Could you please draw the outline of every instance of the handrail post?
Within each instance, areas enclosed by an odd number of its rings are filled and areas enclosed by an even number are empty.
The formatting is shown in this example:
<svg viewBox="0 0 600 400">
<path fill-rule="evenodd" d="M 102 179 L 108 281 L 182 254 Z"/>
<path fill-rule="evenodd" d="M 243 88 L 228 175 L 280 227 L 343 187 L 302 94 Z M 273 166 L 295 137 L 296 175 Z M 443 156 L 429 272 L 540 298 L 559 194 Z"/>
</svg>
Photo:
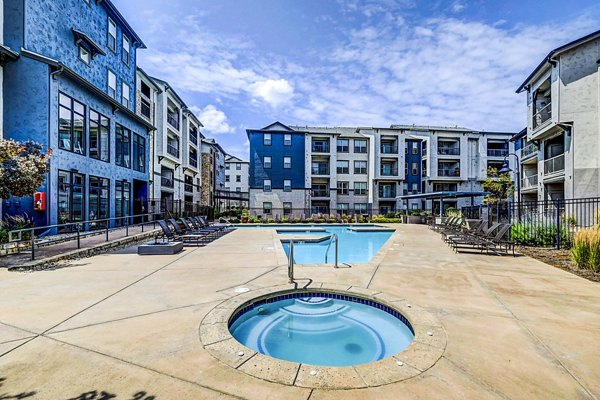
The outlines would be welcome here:
<svg viewBox="0 0 600 400">
<path fill-rule="evenodd" d="M 79 249 L 81 248 L 80 239 L 80 235 L 81 225 L 78 223 L 77 225 L 76 223 L 77 240 L 77 248 Z"/>
<path fill-rule="evenodd" d="M 128 236 L 128 230 L 129 224 L 128 226 L 129 219 L 127 216 L 125 219 L 126 235 L 127 238 Z"/>
<path fill-rule="evenodd" d="M 288 271 L 289 283 L 294 283 L 294 244 L 293 240 L 290 240 L 290 248 L 288 266 Z"/>
<path fill-rule="evenodd" d="M 339 241 L 337 236 L 336 234 L 335 249 L 335 263 L 334 268 L 338 268 L 338 245 Z"/>
<path fill-rule="evenodd" d="M 110 220 L 107 220 L 105 224 L 106 228 L 106 241 L 109 241 L 109 230 Z"/>
<path fill-rule="evenodd" d="M 31 259 L 32 261 L 35 260 L 35 238 L 34 231 L 32 231 L 31 234 Z"/>
</svg>

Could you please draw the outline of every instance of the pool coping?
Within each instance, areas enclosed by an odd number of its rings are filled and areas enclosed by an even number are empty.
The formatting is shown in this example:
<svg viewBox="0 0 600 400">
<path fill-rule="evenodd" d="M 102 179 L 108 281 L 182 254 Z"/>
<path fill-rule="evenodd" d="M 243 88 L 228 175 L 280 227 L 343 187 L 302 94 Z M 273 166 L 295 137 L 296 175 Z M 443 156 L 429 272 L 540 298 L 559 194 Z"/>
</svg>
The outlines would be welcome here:
<svg viewBox="0 0 600 400">
<path fill-rule="evenodd" d="M 442 357 L 447 345 L 447 336 L 443 325 L 433 314 L 407 300 L 374 290 L 360 287 L 318 282 L 314 282 L 307 287 L 298 288 L 293 283 L 252 290 L 232 296 L 216 306 L 204 317 L 199 326 L 199 338 L 202 345 L 214 358 L 236 370 L 256 378 L 285 385 L 309 388 L 334 389 L 356 389 L 381 386 L 413 378 L 428 370 Z M 231 317 L 241 309 L 255 302 L 266 298 L 293 293 L 298 291 L 327 293 L 351 296 L 379 303 L 403 315 L 411 325 L 414 332 L 414 338 L 410 345 L 401 352 L 376 362 L 344 367 L 317 366 L 277 359 L 259 353 L 239 343 L 230 333 L 228 327 Z"/>
</svg>

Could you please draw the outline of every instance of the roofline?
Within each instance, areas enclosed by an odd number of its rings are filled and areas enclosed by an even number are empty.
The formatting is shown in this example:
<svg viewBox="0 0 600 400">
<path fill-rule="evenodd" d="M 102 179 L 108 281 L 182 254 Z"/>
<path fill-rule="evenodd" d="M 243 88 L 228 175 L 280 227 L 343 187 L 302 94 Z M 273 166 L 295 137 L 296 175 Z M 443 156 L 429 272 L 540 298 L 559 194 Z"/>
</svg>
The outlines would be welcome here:
<svg viewBox="0 0 600 400">
<path fill-rule="evenodd" d="M 154 126 L 128 108 L 124 107 L 123 105 L 93 84 L 59 61 L 46 57 L 22 48 L 21 51 L 21 55 L 47 64 L 58 69 L 54 72 L 64 73 L 87 88 L 96 95 L 108 102 L 113 106 L 113 110 L 118 109 L 128 116 L 146 127 L 149 132 L 157 129 Z"/>
<path fill-rule="evenodd" d="M 145 77 L 156 90 L 160 93 L 162 93 L 162 90 L 156 83 L 152 78 L 152 77 L 145 72 L 141 67 L 136 67 L 136 71 L 138 72 Z"/>
<path fill-rule="evenodd" d="M 186 104 L 177 93 L 171 85 L 167 82 L 161 79 L 154 77 L 150 76 L 151 79 L 165 86 L 165 91 L 169 91 L 173 93 L 177 100 L 182 104 L 183 108 L 188 109 L 188 107 Z"/>
<path fill-rule="evenodd" d="M 188 108 L 186 108 L 185 110 L 184 108 L 184 113 L 188 115 L 189 116 L 193 117 L 193 119 L 197 122 L 200 127 L 204 127 L 204 126 L 197 116 Z"/>
<path fill-rule="evenodd" d="M 102 2 L 117 18 L 127 29 L 132 36 L 139 45 L 139 48 L 143 49 L 147 48 L 145 44 L 129 24 L 122 14 L 118 10 L 111 0 L 96 0 L 96 2 Z"/>
<path fill-rule="evenodd" d="M 525 136 L 526 136 L 527 132 L 527 128 L 525 128 L 520 131 L 520 132 L 517 133 L 512 137 L 510 139 L 511 142 L 516 142 L 516 140 L 517 140 Z"/>
<path fill-rule="evenodd" d="M 546 63 L 552 64 L 554 57 L 564 52 L 580 45 L 586 42 L 600 37 L 600 29 L 587 35 L 556 48 L 550 51 L 546 57 L 541 62 L 518 88 L 515 93 L 521 93 L 523 90 L 529 83 L 532 79 L 541 69 Z"/>
</svg>

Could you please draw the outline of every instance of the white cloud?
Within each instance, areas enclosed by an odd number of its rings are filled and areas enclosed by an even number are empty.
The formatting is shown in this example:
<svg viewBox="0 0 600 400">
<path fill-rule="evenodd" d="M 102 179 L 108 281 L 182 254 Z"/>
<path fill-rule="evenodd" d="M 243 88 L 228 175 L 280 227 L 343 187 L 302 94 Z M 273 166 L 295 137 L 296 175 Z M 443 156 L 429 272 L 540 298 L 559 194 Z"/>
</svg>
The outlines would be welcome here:
<svg viewBox="0 0 600 400">
<path fill-rule="evenodd" d="M 203 108 L 192 106 L 190 108 L 197 116 L 204 126 L 203 131 L 210 134 L 225 134 L 234 132 L 234 128 L 229 125 L 227 116 L 224 112 L 218 109 L 214 105 L 210 104 Z"/>
<path fill-rule="evenodd" d="M 290 102 L 294 93 L 294 89 L 287 80 L 283 79 L 274 80 L 268 79 L 269 80 L 258 81 L 250 85 L 249 90 L 254 97 L 260 98 L 272 106 L 276 107 Z"/>
<path fill-rule="evenodd" d="M 464 10 L 466 6 L 465 4 L 459 1 L 455 1 L 452 5 L 452 11 L 456 13 L 458 13 Z"/>
</svg>

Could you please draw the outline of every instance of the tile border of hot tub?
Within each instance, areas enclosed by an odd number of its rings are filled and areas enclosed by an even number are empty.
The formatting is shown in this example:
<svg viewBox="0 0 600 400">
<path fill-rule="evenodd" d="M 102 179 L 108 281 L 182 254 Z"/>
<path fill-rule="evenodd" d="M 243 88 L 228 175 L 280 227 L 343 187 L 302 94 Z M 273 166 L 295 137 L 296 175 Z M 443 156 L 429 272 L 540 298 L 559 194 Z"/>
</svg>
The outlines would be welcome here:
<svg viewBox="0 0 600 400">
<path fill-rule="evenodd" d="M 224 301 L 211 310 L 202 320 L 199 327 L 199 338 L 203 348 L 219 361 L 241 372 L 259 379 L 286 385 L 310 388 L 337 389 L 354 389 L 381 386 L 413 378 L 428 370 L 442 357 L 447 345 L 447 336 L 443 326 L 437 317 L 410 301 L 384 293 L 360 287 L 318 282 L 313 283 L 307 288 L 295 288 L 293 284 L 275 286 L 253 290 L 232 297 Z M 300 293 L 326 293 L 331 295 L 348 296 L 373 304 L 380 304 L 384 308 L 403 316 L 413 329 L 415 336 L 410 345 L 400 353 L 376 362 L 345 367 L 335 367 L 317 366 L 282 360 L 263 355 L 239 343 L 231 334 L 228 327 L 232 318 L 242 310 L 255 303 L 269 298 Z"/>
</svg>

